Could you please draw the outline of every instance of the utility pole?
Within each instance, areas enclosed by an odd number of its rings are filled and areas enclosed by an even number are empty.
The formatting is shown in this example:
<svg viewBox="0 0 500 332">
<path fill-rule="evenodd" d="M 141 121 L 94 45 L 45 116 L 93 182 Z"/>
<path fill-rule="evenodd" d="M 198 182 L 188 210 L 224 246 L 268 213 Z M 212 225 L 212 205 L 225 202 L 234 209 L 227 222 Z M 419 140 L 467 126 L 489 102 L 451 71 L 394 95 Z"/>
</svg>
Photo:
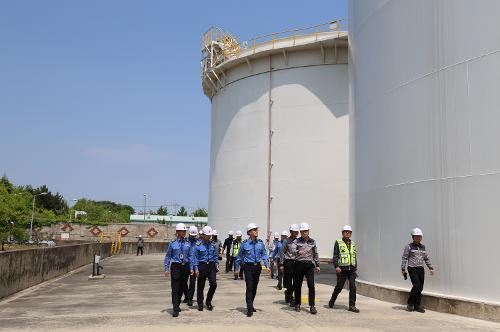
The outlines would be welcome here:
<svg viewBox="0 0 500 332">
<path fill-rule="evenodd" d="M 144 194 L 144 207 L 143 214 L 144 212 L 143 217 L 143 222 L 145 225 L 146 217 L 146 202 L 147 196 L 148 195 Z"/>
</svg>

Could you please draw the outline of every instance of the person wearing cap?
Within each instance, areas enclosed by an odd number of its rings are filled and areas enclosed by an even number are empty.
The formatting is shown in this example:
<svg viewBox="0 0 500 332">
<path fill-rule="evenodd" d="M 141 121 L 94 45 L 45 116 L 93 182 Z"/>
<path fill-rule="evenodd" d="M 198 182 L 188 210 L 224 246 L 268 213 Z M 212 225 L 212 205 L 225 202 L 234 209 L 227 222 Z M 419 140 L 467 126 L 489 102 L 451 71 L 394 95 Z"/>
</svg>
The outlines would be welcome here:
<svg viewBox="0 0 500 332">
<path fill-rule="evenodd" d="M 274 261 L 274 265 L 277 269 L 277 277 L 278 283 L 277 288 L 278 290 L 282 290 L 283 277 L 283 270 L 278 268 L 280 265 L 280 256 L 284 242 L 288 236 L 288 232 L 284 230 L 281 234 L 281 240 L 280 240 L 276 243 L 275 250 L 273 251 L 271 259 Z"/>
<path fill-rule="evenodd" d="M 285 293 L 285 302 L 289 304 L 293 307 L 295 306 L 293 295 L 293 277 L 294 271 L 297 252 L 296 245 L 296 240 L 298 236 L 299 232 L 299 226 L 296 224 L 292 224 L 289 229 L 290 235 L 283 243 L 282 249 L 280 255 L 280 265 L 279 269 L 283 274 L 283 286 L 286 288 Z"/>
<path fill-rule="evenodd" d="M 246 294 L 247 316 L 251 317 L 256 311 L 253 304 L 255 299 L 260 276 L 262 269 L 261 262 L 264 262 L 267 272 L 270 273 L 268 257 L 266 247 L 262 240 L 258 239 L 258 226 L 254 223 L 247 224 L 247 233 L 249 238 L 243 241 L 239 250 L 238 255 L 235 261 L 235 276 L 238 274 L 242 265 L 245 266 L 243 270 L 246 284 Z"/>
<path fill-rule="evenodd" d="M 216 264 L 218 264 L 218 253 L 216 243 L 211 240 L 213 232 L 211 226 L 205 226 L 203 229 L 203 235 L 197 242 L 195 247 L 191 252 L 191 272 L 198 278 L 197 283 L 197 302 L 199 311 L 203 311 L 204 291 L 206 281 L 208 278 L 209 284 L 209 290 L 208 290 L 205 304 L 208 310 L 212 312 L 213 308 L 212 301 L 217 287 L 216 274 Z"/>
<path fill-rule="evenodd" d="M 231 260 L 234 262 L 237 256 L 238 256 L 239 250 L 241 246 L 242 240 L 242 233 L 239 229 L 236 232 L 236 239 L 233 241 L 232 245 L 231 256 Z M 238 280 L 238 275 L 241 280 L 243 280 L 243 266 L 240 266 L 240 270 L 238 274 L 234 273 L 234 280 Z"/>
<path fill-rule="evenodd" d="M 193 304 L 194 291 L 196 286 L 196 276 L 194 273 L 190 273 L 189 280 L 188 284 L 184 293 L 185 300 L 182 302 L 187 303 L 188 306 L 192 306 Z M 188 240 L 191 246 L 191 250 L 195 250 L 194 249 L 196 245 L 197 241 L 198 230 L 196 226 L 193 225 L 189 227 L 188 232 L 188 236 L 187 240 Z M 191 254 L 190 252 L 190 256 L 191 258 Z"/>
<path fill-rule="evenodd" d="M 137 245 L 137 251 L 136 256 L 140 255 L 139 254 L 139 250 L 140 252 L 142 257 L 143 253 L 144 243 L 144 241 L 141 234 L 140 236 L 139 234 Z"/>
<path fill-rule="evenodd" d="M 349 282 L 349 311 L 359 313 L 359 309 L 357 309 L 355 305 L 356 299 L 356 287 L 355 280 L 357 276 L 357 268 L 356 245 L 351 239 L 352 229 L 349 225 L 345 225 L 342 230 L 342 238 L 337 240 L 334 245 L 333 262 L 336 270 L 337 278 L 337 282 L 330 300 L 328 304 L 330 308 L 333 308 L 338 295 L 343 288 L 347 279 Z"/>
<path fill-rule="evenodd" d="M 426 312 L 424 308 L 421 304 L 422 293 L 424 284 L 425 275 L 424 264 L 428 267 L 432 276 L 434 273 L 434 269 L 431 264 L 430 259 L 425 246 L 421 243 L 423 234 L 420 228 L 414 228 L 411 233 L 412 239 L 413 241 L 409 244 L 405 246 L 402 258 L 401 272 L 406 280 L 407 278 L 406 268 L 413 286 L 410 293 L 407 303 L 407 307 L 408 311 L 416 311 L 422 313 Z"/>
<path fill-rule="evenodd" d="M 173 309 L 173 317 L 177 317 L 181 311 L 180 307 L 181 297 L 185 290 L 190 272 L 190 262 L 191 244 L 185 239 L 186 231 L 186 226 L 182 223 L 176 224 L 176 239 L 169 244 L 165 257 L 164 263 L 165 269 L 165 276 L 170 276 L 171 278 L 172 299 Z"/>
<path fill-rule="evenodd" d="M 276 274 L 275 271 L 274 260 L 272 259 L 272 255 L 275 249 L 277 242 L 279 239 L 279 233 L 275 232 L 273 238 L 271 242 L 268 238 L 268 240 L 266 240 L 268 252 L 268 256 L 270 257 L 270 265 L 271 273 L 270 277 L 273 279 L 274 278 Z"/>
<path fill-rule="evenodd" d="M 300 232 L 301 236 L 296 240 L 296 246 L 297 252 L 295 269 L 293 279 L 295 299 L 295 311 L 299 312 L 301 304 L 301 290 L 304 277 L 306 277 L 309 292 L 308 297 L 311 315 L 317 313 L 315 306 L 315 287 L 314 272 L 319 273 L 320 272 L 318 251 L 315 240 L 309 237 L 310 226 L 306 223 L 300 223 Z"/>
<path fill-rule="evenodd" d="M 234 241 L 233 235 L 234 235 L 233 231 L 228 231 L 228 236 L 225 240 L 223 244 L 222 251 L 222 255 L 224 255 L 224 251 L 226 251 L 226 273 L 233 270 L 232 269 L 234 261 L 232 259 L 231 250 L 233 241 Z"/>
</svg>

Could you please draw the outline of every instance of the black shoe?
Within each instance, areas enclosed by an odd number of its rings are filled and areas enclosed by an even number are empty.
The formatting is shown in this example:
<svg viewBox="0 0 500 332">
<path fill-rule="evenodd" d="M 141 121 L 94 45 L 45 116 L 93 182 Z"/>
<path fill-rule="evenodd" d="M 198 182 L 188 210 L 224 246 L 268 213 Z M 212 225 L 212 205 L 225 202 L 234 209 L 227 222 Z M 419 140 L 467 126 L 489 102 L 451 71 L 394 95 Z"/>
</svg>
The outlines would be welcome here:
<svg viewBox="0 0 500 332">
<path fill-rule="evenodd" d="M 191 307 L 192 305 L 193 307 L 193 303 L 192 300 L 188 300 L 187 303 L 187 305 Z"/>
<path fill-rule="evenodd" d="M 277 288 L 278 290 L 282 290 L 282 286 L 280 285 L 278 285 Z"/>
<path fill-rule="evenodd" d="M 235 275 L 234 280 L 238 280 L 238 277 L 236 276 Z"/>
<path fill-rule="evenodd" d="M 209 311 L 212 311 L 213 309 L 213 307 L 211 303 L 206 303 L 206 306 Z"/>
<path fill-rule="evenodd" d="M 188 302 L 187 298 L 183 298 L 185 299 L 181 302 L 183 303 L 187 303 Z"/>
<path fill-rule="evenodd" d="M 411 312 L 415 310 L 415 308 L 413 304 L 407 304 L 407 311 Z"/>
<path fill-rule="evenodd" d="M 178 317 L 179 316 L 179 312 L 178 311 L 174 311 L 172 315 L 174 317 Z"/>
<path fill-rule="evenodd" d="M 300 312 L 300 305 L 295 305 L 295 310 L 296 312 Z"/>
<path fill-rule="evenodd" d="M 257 312 L 257 311 L 254 307 L 252 310 L 253 312 Z"/>
<path fill-rule="evenodd" d="M 316 310 L 315 306 L 311 306 L 310 309 L 310 313 L 313 314 L 317 314 L 317 310 Z"/>
<path fill-rule="evenodd" d="M 253 316 L 253 312 L 255 311 L 249 309 L 248 311 L 247 309 L 247 315 L 246 313 L 247 317 L 249 317 Z"/>
<path fill-rule="evenodd" d="M 200 305 L 202 306 L 198 305 L 198 311 L 203 311 L 203 309 L 204 309 L 202 305 Z"/>
<path fill-rule="evenodd" d="M 271 278 L 274 279 L 274 274 L 271 274 Z"/>
<path fill-rule="evenodd" d="M 328 301 L 328 306 L 331 308 L 335 307 L 334 306 L 335 301 L 332 299 L 330 299 L 329 303 Z"/>
<path fill-rule="evenodd" d="M 358 309 L 354 306 L 350 306 L 348 310 L 355 313 L 359 313 L 360 312 L 359 309 Z"/>
<path fill-rule="evenodd" d="M 290 307 L 295 307 L 295 302 L 293 299 L 289 301 L 291 302 L 289 303 Z"/>
<path fill-rule="evenodd" d="M 415 308 L 415 312 L 416 311 L 420 313 L 425 313 L 425 308 L 422 306 L 416 306 Z"/>
</svg>

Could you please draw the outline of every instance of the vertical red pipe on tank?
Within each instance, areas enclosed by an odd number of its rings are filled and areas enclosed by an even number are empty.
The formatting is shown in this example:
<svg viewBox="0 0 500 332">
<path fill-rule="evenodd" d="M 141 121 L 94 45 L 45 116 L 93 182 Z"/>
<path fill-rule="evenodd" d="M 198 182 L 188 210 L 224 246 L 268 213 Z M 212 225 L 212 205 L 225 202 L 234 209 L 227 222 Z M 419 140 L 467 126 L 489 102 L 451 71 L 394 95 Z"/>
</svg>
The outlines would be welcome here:
<svg viewBox="0 0 500 332">
<path fill-rule="evenodd" d="M 272 138 L 273 134 L 272 123 L 272 103 L 273 105 L 272 96 L 272 56 L 270 53 L 269 58 L 269 81 L 268 104 L 268 180 L 267 211 L 267 231 L 266 238 L 269 242 L 270 240 L 271 216 L 271 203 L 272 199 L 271 192 L 271 184 L 272 162 Z"/>
</svg>

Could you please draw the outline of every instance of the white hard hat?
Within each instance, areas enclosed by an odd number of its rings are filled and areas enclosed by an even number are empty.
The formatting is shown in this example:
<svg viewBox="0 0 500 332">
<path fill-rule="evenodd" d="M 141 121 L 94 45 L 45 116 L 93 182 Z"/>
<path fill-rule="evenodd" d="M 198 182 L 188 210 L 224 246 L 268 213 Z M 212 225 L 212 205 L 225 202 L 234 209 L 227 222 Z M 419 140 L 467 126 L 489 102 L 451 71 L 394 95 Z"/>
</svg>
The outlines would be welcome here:
<svg viewBox="0 0 500 332">
<path fill-rule="evenodd" d="M 198 230 L 196 226 L 193 225 L 189 227 L 189 235 L 196 236 L 198 234 Z"/>
<path fill-rule="evenodd" d="M 176 231 L 185 231 L 186 229 L 186 227 L 184 223 L 178 223 L 176 226 Z"/>
<path fill-rule="evenodd" d="M 214 228 L 212 231 L 212 235 L 215 236 L 217 236 L 218 235 L 216 230 Z"/>
<path fill-rule="evenodd" d="M 290 231 L 299 231 L 299 226 L 296 224 L 292 224 L 290 227 Z"/>
<path fill-rule="evenodd" d="M 212 235 L 212 228 L 210 226 L 206 226 L 204 227 L 203 228 L 203 234 L 206 235 Z"/>
<path fill-rule="evenodd" d="M 306 222 L 300 224 L 300 231 L 309 230 L 310 228 L 308 224 L 309 223 L 304 223 Z"/>
<path fill-rule="evenodd" d="M 284 230 L 285 231 L 282 231 L 281 235 L 284 236 L 288 236 L 288 232 Z"/>
<path fill-rule="evenodd" d="M 412 236 L 420 235 L 421 236 L 423 235 L 422 230 L 419 228 L 414 228 L 411 233 Z"/>
<path fill-rule="evenodd" d="M 239 237 L 243 236 L 242 235 L 242 232 L 239 230 L 236 231 L 236 236 Z"/>
<path fill-rule="evenodd" d="M 347 231 L 352 232 L 352 227 L 348 225 L 346 225 L 342 228 L 342 232 Z"/>
<path fill-rule="evenodd" d="M 229 231 L 228 234 L 228 235 L 232 235 L 235 233 L 233 231 Z"/>
<path fill-rule="evenodd" d="M 280 234 L 277 232 L 274 233 L 274 238 L 277 239 L 280 237 Z"/>
<path fill-rule="evenodd" d="M 255 229 L 259 227 L 254 223 L 249 223 L 247 226 L 247 232 L 253 229 Z"/>
<path fill-rule="evenodd" d="M 139 238 L 142 238 L 142 235 L 139 235 Z"/>
</svg>

